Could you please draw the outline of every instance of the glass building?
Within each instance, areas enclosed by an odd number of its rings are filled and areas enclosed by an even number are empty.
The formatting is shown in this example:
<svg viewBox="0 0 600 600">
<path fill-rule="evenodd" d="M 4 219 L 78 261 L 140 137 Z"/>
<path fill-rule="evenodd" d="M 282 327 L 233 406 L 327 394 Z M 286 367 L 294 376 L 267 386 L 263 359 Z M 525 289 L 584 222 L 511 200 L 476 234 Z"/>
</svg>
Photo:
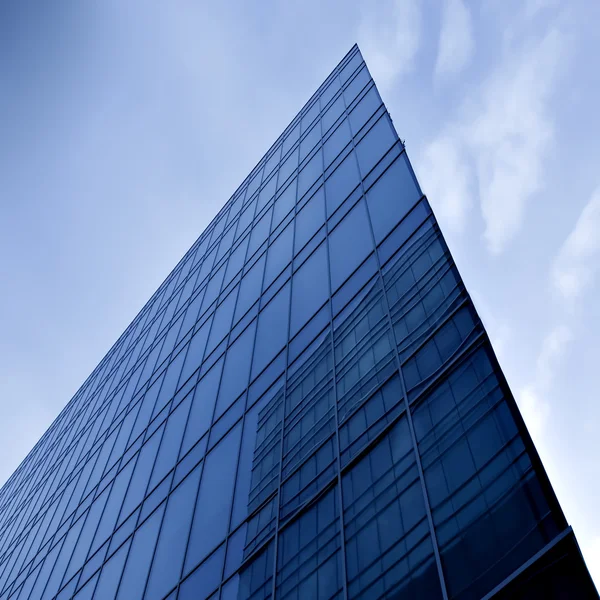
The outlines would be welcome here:
<svg viewBox="0 0 600 600">
<path fill-rule="evenodd" d="M 479 319 L 368 70 L 355 46 L 316 92 L 156 292 L 0 491 L 0 600 L 103 599 L 363 599 L 598 598 L 597 593 Z"/>
</svg>

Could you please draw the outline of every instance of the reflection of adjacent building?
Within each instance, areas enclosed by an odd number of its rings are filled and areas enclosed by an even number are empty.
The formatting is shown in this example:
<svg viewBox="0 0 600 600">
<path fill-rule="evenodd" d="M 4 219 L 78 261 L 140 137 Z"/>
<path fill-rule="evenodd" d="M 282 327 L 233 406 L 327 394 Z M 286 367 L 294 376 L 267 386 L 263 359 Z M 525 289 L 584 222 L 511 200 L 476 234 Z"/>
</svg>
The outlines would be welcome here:
<svg viewBox="0 0 600 600">
<path fill-rule="evenodd" d="M 341 598 L 344 573 L 348 582 L 348 598 L 442 598 L 441 578 L 450 598 L 480 598 L 537 555 L 540 567 L 531 564 L 525 580 L 545 591 L 560 585 L 583 592 L 587 576 L 572 534 L 568 529 L 540 466 L 482 327 L 424 199 L 406 216 L 397 253 L 380 254 L 381 277 L 374 261 L 361 283 L 362 291 L 336 316 L 334 328 L 326 327 L 313 351 L 289 372 L 287 385 L 278 389 L 260 411 L 252 467 L 252 484 L 247 508 L 256 514 L 247 527 L 239 598 L 268 598 L 272 586 L 269 568 L 277 544 L 277 598 Z M 553 546 L 562 543 L 563 553 Z"/>
</svg>

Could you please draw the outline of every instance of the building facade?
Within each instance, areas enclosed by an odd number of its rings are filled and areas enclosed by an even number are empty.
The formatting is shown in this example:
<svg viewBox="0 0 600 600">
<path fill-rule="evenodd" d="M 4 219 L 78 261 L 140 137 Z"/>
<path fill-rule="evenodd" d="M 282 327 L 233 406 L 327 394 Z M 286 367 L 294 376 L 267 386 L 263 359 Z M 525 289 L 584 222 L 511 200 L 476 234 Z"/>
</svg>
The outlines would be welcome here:
<svg viewBox="0 0 600 600">
<path fill-rule="evenodd" d="M 477 315 L 383 103 L 356 45 L 335 69 L 187 253 L 0 491 L 0 600 L 103 599 L 362 599 L 597 598 L 595 589 Z"/>
</svg>

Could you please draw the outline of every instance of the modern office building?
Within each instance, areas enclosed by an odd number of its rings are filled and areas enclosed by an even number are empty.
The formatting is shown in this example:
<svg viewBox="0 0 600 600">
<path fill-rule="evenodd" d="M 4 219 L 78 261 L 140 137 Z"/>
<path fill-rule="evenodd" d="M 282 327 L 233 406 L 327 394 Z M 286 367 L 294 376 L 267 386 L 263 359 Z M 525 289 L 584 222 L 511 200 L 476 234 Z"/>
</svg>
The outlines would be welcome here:
<svg viewBox="0 0 600 600">
<path fill-rule="evenodd" d="M 0 600 L 103 599 L 363 599 L 598 598 L 596 591 L 482 326 L 386 110 L 358 50 L 354 47 L 300 112 L 157 291 L 0 491 Z"/>
</svg>

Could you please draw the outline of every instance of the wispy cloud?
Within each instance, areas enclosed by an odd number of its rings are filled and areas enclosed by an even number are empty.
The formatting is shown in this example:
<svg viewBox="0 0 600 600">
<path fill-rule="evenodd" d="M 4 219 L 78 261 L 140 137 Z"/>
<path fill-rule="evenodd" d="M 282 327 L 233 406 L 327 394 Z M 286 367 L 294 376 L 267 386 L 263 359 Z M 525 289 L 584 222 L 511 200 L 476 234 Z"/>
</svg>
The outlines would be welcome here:
<svg viewBox="0 0 600 600">
<path fill-rule="evenodd" d="M 592 194 L 590 199 L 582 211 L 573 229 L 562 246 L 553 265 L 552 274 L 553 284 L 565 300 L 571 303 L 576 301 L 593 281 L 599 269 L 600 253 L 600 186 Z"/>
<path fill-rule="evenodd" d="M 370 69 L 380 88 L 389 88 L 401 76 L 413 70 L 416 56 L 420 46 L 422 25 L 419 4 L 415 2 L 399 0 L 382 0 L 369 4 L 369 10 L 363 13 L 358 32 L 359 43 Z"/>
<path fill-rule="evenodd" d="M 511 57 L 483 84 L 478 113 L 467 129 L 466 136 L 473 153 L 479 185 L 479 195 L 485 226 L 484 237 L 491 253 L 500 254 L 519 231 L 523 223 L 528 201 L 542 188 L 544 161 L 554 134 L 554 122 L 548 105 L 554 91 L 557 75 L 563 63 L 566 49 L 565 40 L 559 30 L 553 28 L 540 40 L 514 50 Z"/>
<path fill-rule="evenodd" d="M 472 27 L 472 19 L 469 9 L 462 0 L 446 0 L 443 7 L 442 20 L 438 52 L 435 69 L 435 74 L 437 78 L 445 79 L 456 75 L 466 67 L 472 56 L 474 48 L 474 43 Z"/>
<path fill-rule="evenodd" d="M 456 118 L 424 150 L 421 160 L 428 172 L 459 174 L 432 186 L 441 201 L 441 215 L 455 213 L 446 221 L 459 229 L 472 202 L 469 195 L 471 187 L 478 198 L 484 223 L 483 237 L 490 252 L 499 255 L 521 230 L 530 201 L 543 187 L 545 162 L 554 136 L 555 124 L 551 105 L 559 77 L 568 59 L 568 43 L 558 26 L 551 26 L 545 34 L 535 36 L 530 33 L 505 47 L 498 62 L 486 77 L 471 87 L 472 92 L 462 106 Z M 432 175 L 428 181 L 436 181 L 437 175 Z"/>
<path fill-rule="evenodd" d="M 472 175 L 464 156 L 464 149 L 460 135 L 448 132 L 434 140 L 426 146 L 420 162 L 419 171 L 422 181 L 426 182 L 426 192 L 431 199 L 437 216 L 445 230 L 458 234 L 463 232 L 472 203 L 471 184 Z"/>
<path fill-rule="evenodd" d="M 538 356 L 534 376 L 530 382 L 522 388 L 517 395 L 519 406 L 529 430 L 537 445 L 543 446 L 544 442 L 543 436 L 545 427 L 550 414 L 550 405 L 546 398 L 552 387 L 557 367 L 563 358 L 573 337 L 570 327 L 563 325 L 558 325 L 547 334 L 543 341 Z"/>
</svg>

